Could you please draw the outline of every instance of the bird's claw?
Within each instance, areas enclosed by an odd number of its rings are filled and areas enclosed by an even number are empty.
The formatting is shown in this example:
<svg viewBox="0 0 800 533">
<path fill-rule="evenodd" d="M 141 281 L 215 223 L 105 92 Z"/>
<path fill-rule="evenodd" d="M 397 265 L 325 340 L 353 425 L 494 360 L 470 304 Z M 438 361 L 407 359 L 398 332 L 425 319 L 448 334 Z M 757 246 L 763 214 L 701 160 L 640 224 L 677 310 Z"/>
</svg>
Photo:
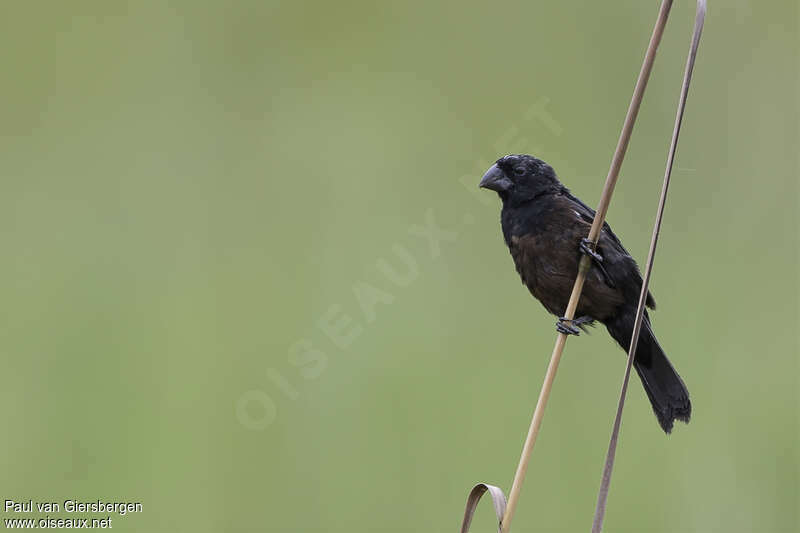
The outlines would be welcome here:
<svg viewBox="0 0 800 533">
<path fill-rule="evenodd" d="M 582 316 L 574 319 L 569 319 L 565 317 L 559 317 L 556 326 L 557 331 L 566 335 L 572 335 L 579 336 L 581 331 L 588 333 L 586 326 L 594 326 L 594 319 L 588 316 Z"/>
<path fill-rule="evenodd" d="M 578 336 L 580 334 L 580 330 L 572 325 L 572 320 L 568 319 L 565 317 L 559 317 L 556 326 L 557 331 L 563 334 L 568 335 L 574 335 Z"/>
<path fill-rule="evenodd" d="M 587 238 L 582 238 L 579 247 L 581 253 L 588 256 L 598 263 L 602 263 L 604 258 L 600 254 L 595 251 L 596 245 L 594 242 Z"/>
</svg>

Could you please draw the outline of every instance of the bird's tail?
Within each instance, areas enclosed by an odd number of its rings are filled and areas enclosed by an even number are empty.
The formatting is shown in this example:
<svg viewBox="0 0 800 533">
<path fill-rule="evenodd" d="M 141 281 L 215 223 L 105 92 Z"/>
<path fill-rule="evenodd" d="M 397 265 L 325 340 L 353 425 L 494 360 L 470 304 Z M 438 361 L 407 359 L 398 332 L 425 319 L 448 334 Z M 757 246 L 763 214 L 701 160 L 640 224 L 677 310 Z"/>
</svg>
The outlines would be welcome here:
<svg viewBox="0 0 800 533">
<path fill-rule="evenodd" d="M 644 316 L 634 364 L 660 425 L 666 433 L 670 433 L 675 419 L 688 423 L 691 415 L 691 404 L 687 388 L 659 345 L 651 329 L 649 318 Z M 608 322 L 606 326 L 612 337 L 627 351 L 629 347 L 634 323 L 635 311 L 619 313 L 613 321 Z"/>
</svg>

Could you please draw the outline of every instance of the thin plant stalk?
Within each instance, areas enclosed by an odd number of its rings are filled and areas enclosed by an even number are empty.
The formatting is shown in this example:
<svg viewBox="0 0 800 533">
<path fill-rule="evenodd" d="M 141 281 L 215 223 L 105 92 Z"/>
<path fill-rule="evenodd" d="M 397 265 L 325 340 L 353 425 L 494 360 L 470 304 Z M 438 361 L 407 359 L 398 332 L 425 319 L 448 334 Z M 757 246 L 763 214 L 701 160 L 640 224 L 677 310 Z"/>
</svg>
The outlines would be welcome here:
<svg viewBox="0 0 800 533">
<path fill-rule="evenodd" d="M 659 12 L 636 84 L 596 212 L 588 237 L 590 241 L 596 245 L 601 231 L 619 173 L 629 142 L 654 62 L 657 49 L 660 43 L 673 0 L 662 0 Z M 514 478 L 503 518 L 501 522 L 501 533 L 508 533 L 513 519 L 530 459 L 540 428 L 545 409 L 566 341 L 566 335 L 560 332 L 557 337 L 537 403 Z M 590 265 L 590 259 L 584 255 L 579 262 L 578 272 L 564 316 L 568 319 L 573 319 Z"/>
<path fill-rule="evenodd" d="M 644 274 L 627 360 L 623 381 L 601 481 L 595 513 L 592 526 L 592 533 L 600 533 L 602 529 L 619 434 L 629 379 L 639 337 L 650 279 L 662 221 L 678 140 L 696 56 L 704 21 L 706 9 L 706 0 L 698 0 L 694 31 L 690 47 L 681 88 L 677 112 L 667 159 L 665 173 Z"/>
</svg>

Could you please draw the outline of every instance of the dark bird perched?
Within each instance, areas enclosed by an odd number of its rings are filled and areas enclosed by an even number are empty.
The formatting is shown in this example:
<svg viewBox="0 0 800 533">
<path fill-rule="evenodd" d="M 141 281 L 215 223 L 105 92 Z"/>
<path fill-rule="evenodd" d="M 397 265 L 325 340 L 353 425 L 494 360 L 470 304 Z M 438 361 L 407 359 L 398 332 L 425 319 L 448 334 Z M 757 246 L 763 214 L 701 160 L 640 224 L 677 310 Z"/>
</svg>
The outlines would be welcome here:
<svg viewBox="0 0 800 533">
<path fill-rule="evenodd" d="M 594 266 L 587 275 L 574 320 L 558 319 L 557 329 L 564 333 L 577 335 L 581 329 L 597 320 L 604 324 L 612 337 L 627 351 L 629 347 L 643 278 L 635 262 L 608 225 L 604 224 L 596 248 L 586 239 L 596 213 L 572 194 L 558 179 L 553 169 L 544 162 L 529 155 L 509 155 L 496 161 L 479 182 L 480 187 L 496 191 L 502 200 L 501 222 L 503 235 L 522 281 L 550 313 L 559 316 L 565 311 L 578 270 L 581 253 L 592 256 Z M 645 311 L 634 363 L 660 425 L 667 434 L 671 431 L 675 418 L 688 423 L 691 413 L 691 404 L 686 386 L 669 361 L 655 338 L 648 315 Z M 646 305 L 655 310 L 655 301 L 648 291 Z"/>
</svg>

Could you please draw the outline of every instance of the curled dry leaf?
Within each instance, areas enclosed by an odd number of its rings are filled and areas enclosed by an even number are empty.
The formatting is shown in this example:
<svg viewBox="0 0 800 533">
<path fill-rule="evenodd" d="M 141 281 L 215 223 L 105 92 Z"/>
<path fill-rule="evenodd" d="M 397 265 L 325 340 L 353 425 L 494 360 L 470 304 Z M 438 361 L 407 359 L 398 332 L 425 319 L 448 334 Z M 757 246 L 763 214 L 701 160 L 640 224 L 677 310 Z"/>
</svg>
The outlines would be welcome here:
<svg viewBox="0 0 800 533">
<path fill-rule="evenodd" d="M 482 496 L 488 491 L 492 497 L 494 509 L 498 520 L 498 531 L 501 531 L 501 524 L 506 505 L 506 498 L 502 490 L 498 487 L 484 483 L 478 483 L 471 490 L 468 497 L 461 528 L 461 533 L 468 533 L 472 519 L 478 504 Z"/>
</svg>

